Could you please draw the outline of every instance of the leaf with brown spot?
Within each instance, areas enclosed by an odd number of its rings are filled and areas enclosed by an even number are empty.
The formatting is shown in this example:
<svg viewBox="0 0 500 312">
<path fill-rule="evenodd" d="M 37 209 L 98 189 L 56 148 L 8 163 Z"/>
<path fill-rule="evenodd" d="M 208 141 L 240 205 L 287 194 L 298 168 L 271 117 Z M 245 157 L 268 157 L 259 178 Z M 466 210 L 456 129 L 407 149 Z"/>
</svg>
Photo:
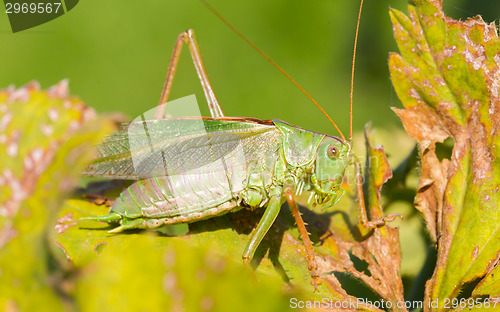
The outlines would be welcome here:
<svg viewBox="0 0 500 312">
<path fill-rule="evenodd" d="M 45 236 L 49 222 L 54 216 L 68 191 L 74 186 L 84 165 L 93 157 L 93 144 L 97 144 L 112 128 L 111 123 L 95 116 L 94 111 L 86 106 L 78 99 L 70 96 L 66 80 L 46 90 L 41 90 L 37 82 L 18 89 L 12 88 L 0 91 L 0 184 L 0 294 L 0 310 L 39 311 L 57 311 L 63 308 L 62 301 L 57 295 L 55 283 L 49 285 L 49 281 L 53 281 L 49 267 L 50 256 Z"/>
<path fill-rule="evenodd" d="M 397 10 L 390 11 L 396 39 L 401 55 L 391 54 L 389 64 L 394 87 L 406 110 L 395 109 L 408 133 L 418 141 L 421 163 L 420 183 L 414 205 L 422 212 L 432 239 L 436 242 L 438 258 L 433 277 L 426 285 L 426 300 L 440 300 L 440 306 L 436 311 L 444 310 L 442 303 L 445 298 L 454 299 L 468 287 L 472 287 L 471 298 L 487 295 L 493 297 L 500 295 L 500 288 L 490 287 L 498 284 L 499 275 L 491 274 L 497 265 L 500 247 L 500 178 L 500 132 L 500 42 L 495 24 L 487 24 L 479 17 L 459 22 L 443 15 L 441 0 L 416 0 L 409 7 L 409 18 Z M 442 142 L 449 137 L 455 140 L 451 158 L 439 160 L 435 152 L 437 142 Z"/>
</svg>

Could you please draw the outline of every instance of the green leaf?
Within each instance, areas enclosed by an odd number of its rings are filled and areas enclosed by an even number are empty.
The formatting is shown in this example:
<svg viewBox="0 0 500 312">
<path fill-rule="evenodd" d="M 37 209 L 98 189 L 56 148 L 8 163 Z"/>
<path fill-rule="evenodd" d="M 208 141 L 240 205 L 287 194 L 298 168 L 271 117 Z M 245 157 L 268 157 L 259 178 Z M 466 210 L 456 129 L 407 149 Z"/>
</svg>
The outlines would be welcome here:
<svg viewBox="0 0 500 312">
<path fill-rule="evenodd" d="M 166 239 L 152 235 L 127 235 L 127 240 L 125 244 L 110 243 L 98 258 L 84 269 L 75 289 L 75 298 L 82 311 L 104 310 L 109 311 L 175 311 L 180 309 L 187 311 L 230 311 L 236 307 L 241 311 L 285 311 L 289 306 L 289 296 L 293 296 L 293 292 L 288 295 L 282 291 L 281 284 L 269 278 L 260 277 L 258 286 L 246 269 L 227 256 L 222 256 L 211 248 L 213 244 L 197 247 L 178 239 Z"/>
<path fill-rule="evenodd" d="M 401 55 L 391 54 L 389 63 L 392 81 L 398 95 L 406 109 L 394 109 L 401 119 L 408 133 L 417 140 L 421 159 L 421 175 L 414 206 L 423 214 L 429 232 L 437 247 L 438 259 L 433 278 L 426 284 L 426 300 L 434 301 L 439 299 L 441 304 L 437 311 L 445 310 L 442 304 L 445 298 L 453 299 L 472 286 L 471 296 L 475 298 L 486 295 L 492 297 L 500 295 L 500 288 L 492 289 L 498 283 L 499 275 L 491 275 L 498 262 L 498 251 L 500 247 L 500 195 L 499 191 L 500 161 L 498 156 L 500 151 L 500 118 L 498 113 L 500 106 L 498 82 L 500 78 L 500 43 L 495 24 L 486 24 L 478 17 L 464 21 L 457 21 L 445 16 L 441 9 L 441 2 L 420 0 L 409 6 L 409 18 L 394 9 L 390 11 L 395 35 Z M 455 141 L 451 157 L 440 160 L 436 155 L 436 142 L 442 142 L 449 136 Z"/>
<path fill-rule="evenodd" d="M 58 276 L 53 276 L 49 269 L 50 254 L 45 236 L 49 222 L 53 218 L 64 198 L 64 194 L 71 190 L 85 164 L 93 157 L 92 146 L 113 129 L 111 123 L 97 118 L 92 109 L 88 108 L 79 100 L 68 95 L 67 81 L 63 81 L 45 91 L 40 90 L 38 84 L 32 83 L 20 89 L 10 88 L 0 92 L 0 181 L 0 266 L 1 270 L 0 287 L 0 309 L 22 311 L 56 311 L 62 309 L 63 304 L 56 294 Z"/>
<path fill-rule="evenodd" d="M 69 199 L 60 212 L 56 227 L 51 232 L 51 239 L 60 251 L 60 261 L 68 261 L 79 270 L 81 278 L 74 280 L 75 290 L 74 296 L 79 307 L 85 312 L 98 309 L 113 310 L 136 310 L 142 307 L 150 311 L 174 310 L 182 306 L 191 311 L 205 310 L 230 311 L 230 307 L 239 306 L 244 311 L 277 311 L 286 309 L 290 305 L 289 298 L 304 298 L 299 291 L 292 289 L 284 292 L 282 279 L 273 268 L 272 261 L 278 261 L 275 265 L 291 267 L 286 273 L 308 282 L 309 276 L 303 255 L 295 253 L 291 256 L 281 253 L 279 257 L 271 255 L 271 262 L 261 254 L 257 275 L 258 285 L 250 272 L 242 265 L 241 254 L 249 232 L 258 220 L 258 215 L 246 213 L 235 213 L 192 224 L 188 236 L 169 237 L 154 231 L 134 231 L 118 234 L 108 234 L 109 224 L 79 219 L 83 217 L 107 214 L 107 207 L 95 205 L 84 200 Z M 278 253 L 280 241 L 273 243 L 277 236 L 271 235 L 264 244 L 270 249 L 269 253 Z M 281 248 L 290 249 L 289 244 L 283 240 Z M 291 265 L 289 258 L 300 263 Z M 291 238 L 294 244 L 298 243 Z"/>
</svg>

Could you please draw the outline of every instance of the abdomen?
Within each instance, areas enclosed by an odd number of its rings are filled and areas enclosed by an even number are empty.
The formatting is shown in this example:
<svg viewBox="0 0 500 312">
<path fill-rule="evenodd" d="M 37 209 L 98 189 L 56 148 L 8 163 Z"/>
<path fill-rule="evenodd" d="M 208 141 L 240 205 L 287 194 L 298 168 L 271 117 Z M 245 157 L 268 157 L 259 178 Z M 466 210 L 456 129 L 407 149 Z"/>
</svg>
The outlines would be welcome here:
<svg viewBox="0 0 500 312">
<path fill-rule="evenodd" d="M 262 184 L 265 188 L 271 185 L 275 164 L 278 158 L 279 142 L 279 133 L 272 131 L 264 135 L 246 138 L 241 145 L 222 158 L 215 160 L 208 165 L 171 175 L 168 174 L 168 166 L 164 176 L 142 179 L 132 184 L 129 188 L 122 192 L 112 207 L 111 211 L 129 219 L 142 218 L 151 220 L 149 228 L 166 224 L 193 222 L 240 209 L 241 199 L 240 194 L 246 188 L 250 175 L 254 180 L 256 175 L 262 180 Z"/>
</svg>

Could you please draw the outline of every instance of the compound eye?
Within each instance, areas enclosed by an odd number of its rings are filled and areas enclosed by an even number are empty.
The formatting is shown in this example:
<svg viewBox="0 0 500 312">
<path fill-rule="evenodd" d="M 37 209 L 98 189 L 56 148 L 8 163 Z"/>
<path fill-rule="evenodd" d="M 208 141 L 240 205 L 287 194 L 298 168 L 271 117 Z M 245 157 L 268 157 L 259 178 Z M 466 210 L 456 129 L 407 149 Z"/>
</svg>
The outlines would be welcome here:
<svg viewBox="0 0 500 312">
<path fill-rule="evenodd" d="M 338 157 L 338 152 L 339 152 L 337 147 L 332 145 L 333 146 L 329 146 L 327 150 L 327 154 L 330 159 L 334 159 Z"/>
</svg>

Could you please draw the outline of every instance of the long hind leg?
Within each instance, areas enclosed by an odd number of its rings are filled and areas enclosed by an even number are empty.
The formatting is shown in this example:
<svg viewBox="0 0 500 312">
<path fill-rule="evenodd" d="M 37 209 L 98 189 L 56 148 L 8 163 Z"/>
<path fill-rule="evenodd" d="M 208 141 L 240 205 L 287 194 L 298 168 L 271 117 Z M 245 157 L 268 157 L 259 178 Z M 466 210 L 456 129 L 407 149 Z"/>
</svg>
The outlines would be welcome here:
<svg viewBox="0 0 500 312">
<path fill-rule="evenodd" d="M 158 119 L 164 118 L 165 109 L 165 105 L 160 105 L 167 102 L 172 88 L 173 81 L 178 64 L 182 48 L 184 44 L 188 45 L 192 59 L 202 86 L 209 107 L 210 113 L 213 118 L 226 117 L 216 97 L 206 71 L 202 58 L 198 43 L 193 30 L 190 29 L 180 34 L 176 42 L 168 69 L 166 78 L 159 104 L 160 104 L 155 117 Z"/>
</svg>

